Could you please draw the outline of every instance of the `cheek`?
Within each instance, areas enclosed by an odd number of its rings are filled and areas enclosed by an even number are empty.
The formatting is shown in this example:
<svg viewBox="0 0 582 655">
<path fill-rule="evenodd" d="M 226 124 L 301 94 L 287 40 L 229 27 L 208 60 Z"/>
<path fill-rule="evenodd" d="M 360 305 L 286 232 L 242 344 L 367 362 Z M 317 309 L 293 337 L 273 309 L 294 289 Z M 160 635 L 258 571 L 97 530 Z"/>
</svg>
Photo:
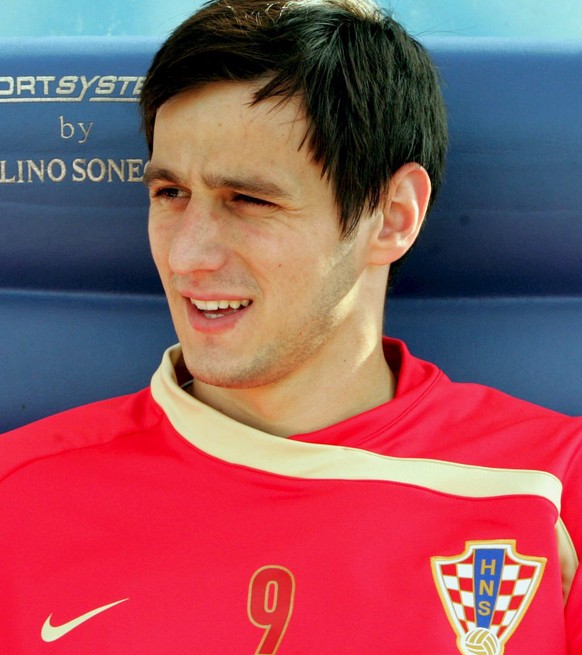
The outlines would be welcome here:
<svg viewBox="0 0 582 655">
<path fill-rule="evenodd" d="M 289 231 L 277 230 L 272 233 L 259 233 L 251 234 L 245 233 L 244 238 L 245 244 L 244 251 L 251 255 L 250 262 L 256 263 L 262 270 L 264 277 L 268 280 L 275 276 L 283 282 L 287 279 L 296 281 L 301 279 L 306 271 L 317 265 L 318 254 L 307 239 L 298 239 Z"/>
<path fill-rule="evenodd" d="M 167 226 L 164 227 L 163 223 L 158 220 L 150 213 L 148 224 L 148 233 L 150 248 L 154 262 L 160 273 L 168 267 L 168 258 L 172 235 Z"/>
<path fill-rule="evenodd" d="M 269 292 L 276 300 L 281 311 L 286 312 L 292 311 L 295 315 L 303 315 L 312 312 L 327 282 L 326 267 L 317 254 L 304 247 L 296 251 L 290 248 L 285 249 L 282 257 L 273 260 L 272 265 L 265 268 L 266 273 L 264 277 Z"/>
</svg>

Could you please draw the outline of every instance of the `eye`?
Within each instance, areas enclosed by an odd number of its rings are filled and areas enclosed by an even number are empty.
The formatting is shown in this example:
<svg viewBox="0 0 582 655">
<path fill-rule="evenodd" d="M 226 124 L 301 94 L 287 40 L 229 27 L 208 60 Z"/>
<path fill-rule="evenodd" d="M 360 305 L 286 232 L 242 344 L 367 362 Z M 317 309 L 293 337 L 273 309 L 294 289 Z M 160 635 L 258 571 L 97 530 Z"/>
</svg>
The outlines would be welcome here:
<svg viewBox="0 0 582 655">
<path fill-rule="evenodd" d="M 273 207 L 276 205 L 269 201 L 251 196 L 244 194 L 237 194 L 233 197 L 233 201 L 236 202 L 252 205 L 266 207 Z"/>
<path fill-rule="evenodd" d="M 153 206 L 158 206 L 164 209 L 174 211 L 174 210 L 181 211 L 188 204 L 190 196 L 189 192 L 179 187 L 174 186 L 152 185 L 150 188 L 150 201 Z"/>
<path fill-rule="evenodd" d="M 158 197 L 164 199 L 174 199 L 184 197 L 186 196 L 186 193 L 180 189 L 175 187 L 162 187 L 153 191 L 153 197 Z"/>
</svg>

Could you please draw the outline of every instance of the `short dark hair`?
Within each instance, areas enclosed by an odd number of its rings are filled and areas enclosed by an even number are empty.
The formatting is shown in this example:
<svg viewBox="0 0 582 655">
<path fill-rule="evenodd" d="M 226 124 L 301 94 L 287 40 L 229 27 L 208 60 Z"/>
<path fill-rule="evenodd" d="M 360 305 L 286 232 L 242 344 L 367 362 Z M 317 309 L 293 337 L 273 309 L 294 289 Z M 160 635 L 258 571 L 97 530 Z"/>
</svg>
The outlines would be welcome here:
<svg viewBox="0 0 582 655">
<path fill-rule="evenodd" d="M 212 0 L 179 26 L 156 54 L 143 85 L 141 104 L 144 131 L 151 154 L 156 112 L 169 98 L 212 81 L 250 81 L 265 77 L 265 82 L 255 96 L 255 103 L 269 97 L 302 97 L 308 123 L 305 140 L 315 161 L 321 165 L 323 175 L 330 179 L 335 194 L 342 234 L 346 237 L 353 232 L 364 210 L 377 208 L 392 174 L 405 163 L 415 162 L 426 168 L 436 193 L 441 181 L 447 145 L 446 115 L 437 73 L 424 47 L 379 7 L 366 0 Z"/>
</svg>

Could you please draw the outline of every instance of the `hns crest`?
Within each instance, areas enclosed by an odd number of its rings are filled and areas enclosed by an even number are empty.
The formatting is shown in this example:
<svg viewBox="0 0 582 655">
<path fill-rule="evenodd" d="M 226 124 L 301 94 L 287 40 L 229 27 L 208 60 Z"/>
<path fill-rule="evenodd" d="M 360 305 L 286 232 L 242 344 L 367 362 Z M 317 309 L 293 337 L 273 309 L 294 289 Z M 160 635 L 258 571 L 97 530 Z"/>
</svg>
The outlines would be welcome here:
<svg viewBox="0 0 582 655">
<path fill-rule="evenodd" d="M 466 542 L 464 553 L 451 557 L 432 557 L 431 561 L 434 580 L 448 618 L 457 636 L 457 646 L 462 655 L 502 655 L 506 643 L 518 626 L 534 596 L 541 580 L 546 562 L 546 558 L 525 556 L 517 553 L 514 540 Z"/>
</svg>

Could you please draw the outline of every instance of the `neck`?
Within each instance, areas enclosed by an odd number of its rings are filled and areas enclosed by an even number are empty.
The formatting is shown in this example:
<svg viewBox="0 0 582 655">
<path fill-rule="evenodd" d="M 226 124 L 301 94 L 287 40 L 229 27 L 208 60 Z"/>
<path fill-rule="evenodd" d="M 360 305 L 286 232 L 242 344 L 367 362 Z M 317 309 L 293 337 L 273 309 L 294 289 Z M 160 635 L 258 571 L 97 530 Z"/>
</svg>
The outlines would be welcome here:
<svg viewBox="0 0 582 655">
<path fill-rule="evenodd" d="M 395 378 L 385 361 L 381 340 L 376 337 L 372 343 L 353 343 L 334 357 L 329 357 L 329 353 L 325 353 L 321 360 L 328 365 L 314 365 L 296 370 L 292 375 L 271 384 L 253 388 L 231 389 L 216 387 L 195 381 L 193 385 L 193 395 L 201 401 L 237 421 L 267 433 L 282 437 L 311 432 L 339 422 L 391 400 L 395 390 Z"/>
</svg>

